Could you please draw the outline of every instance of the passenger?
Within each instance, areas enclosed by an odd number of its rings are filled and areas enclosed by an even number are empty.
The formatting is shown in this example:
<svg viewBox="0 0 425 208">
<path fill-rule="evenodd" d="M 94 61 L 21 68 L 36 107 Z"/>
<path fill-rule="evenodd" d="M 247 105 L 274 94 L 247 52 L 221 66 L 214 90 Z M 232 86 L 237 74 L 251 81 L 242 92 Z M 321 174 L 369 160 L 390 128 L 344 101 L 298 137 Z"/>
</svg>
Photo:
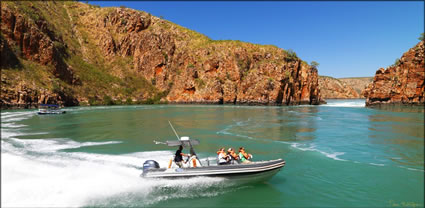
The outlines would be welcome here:
<svg viewBox="0 0 425 208">
<path fill-rule="evenodd" d="M 229 148 L 228 151 L 228 153 L 227 153 L 230 157 L 230 163 L 232 164 L 239 163 L 239 156 L 234 152 L 233 148 Z"/>
<path fill-rule="evenodd" d="M 224 149 L 225 148 L 221 148 L 216 152 L 217 154 L 218 156 Z"/>
<path fill-rule="evenodd" d="M 200 168 L 201 166 L 201 164 L 197 157 L 196 153 L 194 151 L 192 147 L 190 150 L 189 158 L 188 156 L 189 167 L 194 167 L 195 169 L 198 165 L 199 163 Z M 198 163 L 197 162 L 198 160 Z"/>
<path fill-rule="evenodd" d="M 252 158 L 252 155 L 245 152 L 245 151 L 244 147 L 240 147 L 239 150 L 239 154 L 240 162 L 243 163 L 249 163 L 252 161 L 248 160 Z"/>
<path fill-rule="evenodd" d="M 174 161 L 178 167 L 182 168 L 183 166 L 183 157 L 181 156 L 190 156 L 187 154 L 182 153 L 183 147 L 184 146 L 180 145 L 178 150 L 177 150 L 175 154 Z"/>
<path fill-rule="evenodd" d="M 218 155 L 218 164 L 221 165 L 229 164 L 230 159 L 228 155 L 226 153 L 224 148 L 220 148 L 218 152 L 217 151 Z"/>
</svg>

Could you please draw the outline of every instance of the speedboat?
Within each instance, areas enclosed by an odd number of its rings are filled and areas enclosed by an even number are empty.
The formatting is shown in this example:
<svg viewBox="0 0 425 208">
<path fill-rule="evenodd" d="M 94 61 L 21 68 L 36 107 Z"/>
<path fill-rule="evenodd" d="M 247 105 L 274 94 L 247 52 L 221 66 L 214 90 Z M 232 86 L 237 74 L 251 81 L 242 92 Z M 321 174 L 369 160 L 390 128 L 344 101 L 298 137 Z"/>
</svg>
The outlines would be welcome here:
<svg viewBox="0 0 425 208">
<path fill-rule="evenodd" d="M 160 167 L 158 162 L 154 160 L 148 160 L 144 162 L 141 177 L 148 178 L 165 178 L 169 179 L 195 177 L 203 176 L 210 177 L 220 177 L 232 179 L 245 179 L 249 182 L 265 180 L 272 177 L 274 175 L 285 165 L 285 161 L 283 159 L 279 159 L 264 161 L 253 161 L 249 163 L 238 163 L 236 162 L 232 164 L 220 165 L 217 162 L 217 158 L 208 158 L 200 160 L 195 153 L 193 146 L 199 144 L 199 140 L 191 139 L 188 136 L 179 138 L 170 122 L 170 124 L 177 136 L 178 140 L 162 142 L 153 141 L 157 144 L 165 144 L 171 147 L 182 146 L 190 148 L 190 154 L 186 161 L 186 166 L 180 167 L 174 164 L 173 159 L 170 159 L 169 167 Z"/>
<path fill-rule="evenodd" d="M 40 115 L 53 114 L 63 114 L 67 112 L 62 110 L 61 110 L 57 104 L 40 104 L 39 107 L 39 111 L 36 113 Z"/>
</svg>

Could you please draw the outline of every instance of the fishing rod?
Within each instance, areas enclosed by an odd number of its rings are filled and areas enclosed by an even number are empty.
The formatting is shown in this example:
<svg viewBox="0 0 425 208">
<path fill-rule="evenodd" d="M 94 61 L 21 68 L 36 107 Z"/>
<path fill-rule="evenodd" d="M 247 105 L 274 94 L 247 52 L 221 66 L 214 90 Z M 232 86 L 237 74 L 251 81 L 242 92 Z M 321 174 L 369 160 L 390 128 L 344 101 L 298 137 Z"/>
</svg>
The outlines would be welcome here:
<svg viewBox="0 0 425 208">
<path fill-rule="evenodd" d="M 180 139 L 180 138 L 174 128 L 170 121 L 168 119 L 168 122 L 176 136 L 179 141 Z"/>
</svg>

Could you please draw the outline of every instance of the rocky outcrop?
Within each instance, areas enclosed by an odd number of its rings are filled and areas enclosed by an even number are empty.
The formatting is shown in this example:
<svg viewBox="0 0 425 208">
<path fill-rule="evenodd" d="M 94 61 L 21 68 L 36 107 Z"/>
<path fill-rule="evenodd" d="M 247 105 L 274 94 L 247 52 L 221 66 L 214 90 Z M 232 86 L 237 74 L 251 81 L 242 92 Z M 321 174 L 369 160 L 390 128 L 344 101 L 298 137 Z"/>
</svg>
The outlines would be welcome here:
<svg viewBox="0 0 425 208">
<path fill-rule="evenodd" d="M 373 80 L 373 77 L 354 77 L 350 78 L 337 78 L 340 80 L 344 82 L 358 93 L 359 97 L 360 98 L 364 98 L 365 91 L 366 89 Z"/>
<path fill-rule="evenodd" d="M 269 104 L 273 105 L 280 104 L 319 104 L 320 98 L 317 80 L 317 70 L 304 63 L 297 58 L 290 61 L 285 61 L 287 56 L 284 50 L 273 47 L 268 48 L 246 43 L 236 44 L 232 42 L 222 43 L 211 42 L 202 47 L 192 46 L 191 37 L 182 31 L 172 29 L 173 25 L 167 30 L 165 21 L 143 13 L 139 13 L 132 10 L 118 8 L 102 19 L 104 27 L 123 34 L 122 38 L 114 40 L 112 35 L 101 36 L 99 44 L 107 42 L 104 46 L 105 55 L 116 54 L 123 56 L 133 56 L 134 67 L 142 76 L 151 81 L 154 86 L 160 90 L 168 92 L 168 95 L 162 99 L 171 103 L 223 103 L 246 104 Z M 149 28 L 151 24 L 161 26 Z"/>
<path fill-rule="evenodd" d="M 46 20 L 40 17 L 36 20 L 26 18 L 16 10 L 2 4 L 1 13 L 2 53 L 2 58 L 6 63 L 18 61 L 13 60 L 13 56 L 20 56 L 27 60 L 33 61 L 45 65 L 52 64 L 54 69 L 53 74 L 57 77 L 71 84 L 77 83 L 78 79 L 74 75 L 72 69 L 67 66 L 63 60 L 63 57 L 67 55 L 64 49 L 64 44 L 61 38 L 48 28 Z M 14 54 L 7 50 L 10 46 L 14 47 L 17 49 Z M 31 8 L 37 13 L 38 8 L 34 7 Z M 5 43 L 2 42 L 4 38 Z"/>
<path fill-rule="evenodd" d="M 332 77 L 324 76 L 320 76 L 319 79 L 319 85 L 321 90 L 321 94 L 324 99 L 346 99 L 361 98 L 360 94 L 357 92 L 350 86 L 345 82 L 339 79 L 337 79 Z"/>
<path fill-rule="evenodd" d="M 3 108 L 29 108 L 38 107 L 38 104 L 59 104 L 69 106 L 73 106 L 79 103 L 67 89 L 58 89 L 57 92 L 52 92 L 29 83 L 22 81 L 17 83 L 11 84 L 12 80 L 10 80 L 3 75 L 1 78 L 1 98 L 0 103 Z"/>
<path fill-rule="evenodd" d="M 179 74 L 170 73 L 169 68 L 178 67 L 179 61 L 176 65 L 164 66 L 151 71 L 151 73 L 160 87 L 166 86 L 166 77 L 162 74 L 168 72 L 175 78 L 169 94 L 165 99 L 170 102 L 183 103 L 223 103 L 246 104 L 286 105 L 299 104 L 318 104 L 320 101 L 320 97 L 317 80 L 317 70 L 303 63 L 299 60 L 288 62 L 283 61 L 285 55 L 277 56 L 267 52 L 251 54 L 245 49 L 236 47 L 232 50 L 227 51 L 218 46 L 223 51 L 223 55 L 220 57 L 213 56 L 203 61 L 198 61 L 193 57 L 187 56 L 183 54 L 179 55 L 188 57 L 182 60 L 188 60 L 181 63 L 184 70 Z M 211 53 L 210 49 L 206 48 L 197 52 L 199 55 Z M 275 64 L 272 60 L 278 60 Z"/>
<path fill-rule="evenodd" d="M 366 101 L 366 105 L 389 104 L 424 104 L 425 99 L 424 90 L 425 67 L 424 64 L 424 41 L 422 41 L 405 53 L 403 55 L 394 65 L 385 69 L 381 68 L 377 71 L 373 81 L 368 87 L 365 94 L 367 99 Z"/>
<path fill-rule="evenodd" d="M 364 93 L 366 88 L 372 81 L 374 77 L 364 77 L 342 78 L 335 78 L 327 76 L 319 76 L 319 86 L 321 90 L 321 96 L 325 99 L 353 99 L 364 98 Z"/>
<path fill-rule="evenodd" d="M 9 46 L 3 36 L 0 36 L 0 42 L 1 60 L 1 68 L 17 68 L 21 67 L 20 63 L 17 57 L 13 52 L 11 48 L 9 48 Z"/>
<path fill-rule="evenodd" d="M 2 9 L 2 51 L 9 51 L 2 58 L 18 64 L 24 60 L 22 68 L 33 62 L 51 68 L 53 77 L 47 74 L 45 78 L 57 84 L 32 82 L 23 76 L 13 81 L 14 83 L 25 83 L 25 87 L 9 87 L 1 98 L 3 104 L 45 102 L 45 97 L 55 97 L 52 102 L 60 101 L 73 105 L 90 101 L 105 100 L 136 102 L 145 101 L 150 102 L 189 103 L 216 103 L 280 105 L 311 104 L 318 104 L 323 101 L 320 94 L 317 69 L 300 60 L 295 54 L 273 46 L 265 46 L 237 41 L 214 41 L 203 35 L 143 12 L 125 8 L 99 8 L 78 2 L 8 2 Z M 9 68 L 3 76 L 7 87 L 12 81 L 8 81 L 11 75 L 18 73 Z M 28 10 L 36 13 L 37 19 L 27 13 Z M 41 93 L 48 90 L 48 95 Z"/>
</svg>

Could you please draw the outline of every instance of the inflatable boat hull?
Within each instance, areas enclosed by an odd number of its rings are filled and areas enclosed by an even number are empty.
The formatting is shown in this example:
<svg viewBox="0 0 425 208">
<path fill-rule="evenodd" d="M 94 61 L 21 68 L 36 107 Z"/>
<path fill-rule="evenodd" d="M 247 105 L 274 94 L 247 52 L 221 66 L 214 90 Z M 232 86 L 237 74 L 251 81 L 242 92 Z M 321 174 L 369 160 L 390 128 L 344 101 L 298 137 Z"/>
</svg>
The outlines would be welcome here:
<svg viewBox="0 0 425 208">
<path fill-rule="evenodd" d="M 166 178 L 170 179 L 175 178 L 183 178 L 204 176 L 209 177 L 222 177 L 232 179 L 236 179 L 250 181 L 250 182 L 268 179 L 274 175 L 285 165 L 285 161 L 282 159 L 278 159 L 276 160 L 264 161 L 230 165 L 218 165 L 202 167 L 192 168 L 184 168 L 168 169 L 164 168 L 150 169 L 143 172 L 142 177 L 149 178 Z"/>
</svg>

